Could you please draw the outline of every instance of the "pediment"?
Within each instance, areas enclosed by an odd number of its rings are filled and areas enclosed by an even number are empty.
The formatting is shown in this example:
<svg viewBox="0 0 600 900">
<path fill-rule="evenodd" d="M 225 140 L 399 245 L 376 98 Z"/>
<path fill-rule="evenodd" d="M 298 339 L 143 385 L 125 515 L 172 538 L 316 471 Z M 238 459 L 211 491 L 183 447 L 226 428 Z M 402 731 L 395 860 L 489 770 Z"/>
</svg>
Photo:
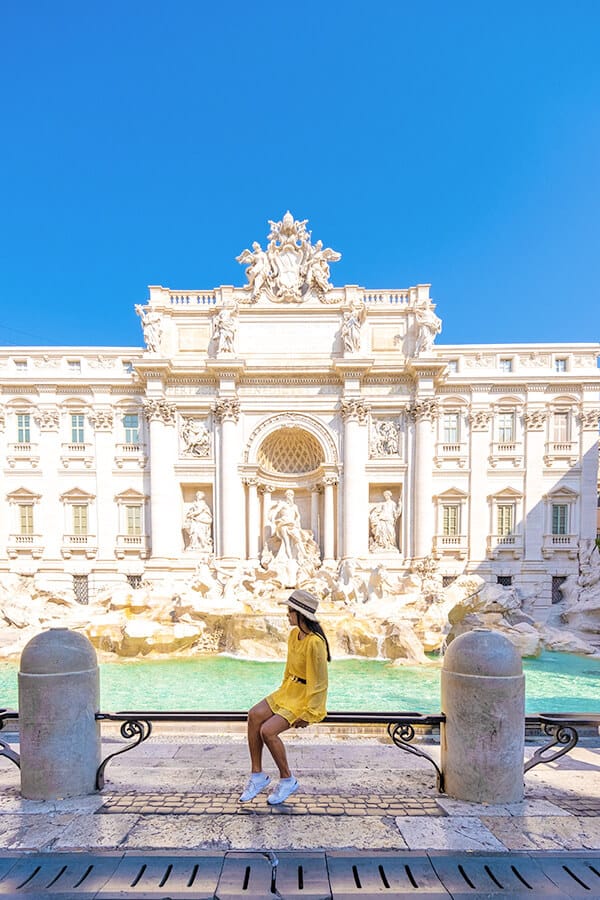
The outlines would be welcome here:
<svg viewBox="0 0 600 900">
<path fill-rule="evenodd" d="M 96 496 L 78 487 L 75 487 L 60 495 L 61 502 L 80 502 L 93 500 Z"/>
<path fill-rule="evenodd" d="M 462 500 L 468 498 L 469 494 L 463 490 L 459 488 L 455 487 L 451 487 L 445 491 L 437 495 L 436 495 L 435 499 L 439 501 L 448 500 Z"/>
<path fill-rule="evenodd" d="M 510 486 L 508 486 L 501 490 L 488 496 L 488 500 L 514 500 L 523 498 L 523 493 L 520 491 Z"/>
<path fill-rule="evenodd" d="M 36 502 L 41 498 L 41 494 L 32 491 L 22 486 L 6 495 L 8 501 L 13 503 L 26 502 Z"/>
<path fill-rule="evenodd" d="M 121 492 L 115 496 L 115 501 L 120 503 L 129 502 L 142 503 L 147 499 L 144 494 L 132 488 L 126 490 Z"/>
<path fill-rule="evenodd" d="M 578 498 L 579 494 L 578 492 L 564 485 L 552 489 L 545 495 L 544 499 L 548 499 L 553 501 L 562 499 L 568 501 L 572 501 Z"/>
</svg>

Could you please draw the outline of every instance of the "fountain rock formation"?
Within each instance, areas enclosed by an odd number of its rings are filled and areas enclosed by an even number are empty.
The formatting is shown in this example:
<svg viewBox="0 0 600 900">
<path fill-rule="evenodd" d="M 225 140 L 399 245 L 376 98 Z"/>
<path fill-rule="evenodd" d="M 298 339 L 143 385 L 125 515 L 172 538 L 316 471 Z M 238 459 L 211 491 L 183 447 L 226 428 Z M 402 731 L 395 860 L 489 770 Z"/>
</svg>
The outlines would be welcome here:
<svg viewBox="0 0 600 900">
<path fill-rule="evenodd" d="M 594 548 L 583 548 L 581 574 L 574 584 L 566 583 L 563 623 L 551 617 L 542 623 L 533 616 L 535 593 L 525 599 L 515 589 L 485 583 L 478 575 L 462 575 L 445 588 L 433 558 L 422 560 L 411 574 L 401 577 L 379 564 L 369 568 L 359 560 L 345 559 L 336 567 L 321 567 L 308 574 L 302 586 L 320 598 L 319 614 L 335 657 L 353 656 L 388 659 L 399 665 L 427 664 L 456 637 L 481 625 L 502 632 L 512 641 L 522 656 L 536 656 L 544 649 L 600 655 L 600 562 Z M 102 655 L 128 657 L 155 655 L 228 653 L 247 659 L 284 659 L 289 629 L 285 609 L 279 604 L 288 594 L 284 569 L 241 564 L 232 571 L 220 568 L 214 560 L 201 560 L 191 580 L 145 584 L 136 590 L 126 584 L 100 591 L 90 605 L 78 604 L 72 591 L 54 592 L 38 576 L 6 576 L 0 582 L 0 658 L 17 657 L 28 640 L 43 629 L 60 626 L 83 631 Z"/>
</svg>

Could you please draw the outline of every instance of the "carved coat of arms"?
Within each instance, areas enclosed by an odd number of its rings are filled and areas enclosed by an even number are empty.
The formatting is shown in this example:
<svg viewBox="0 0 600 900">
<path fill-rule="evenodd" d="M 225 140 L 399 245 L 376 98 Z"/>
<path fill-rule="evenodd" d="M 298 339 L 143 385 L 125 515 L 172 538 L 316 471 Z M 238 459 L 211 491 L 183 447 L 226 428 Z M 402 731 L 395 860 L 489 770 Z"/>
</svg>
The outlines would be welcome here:
<svg viewBox="0 0 600 900">
<path fill-rule="evenodd" d="M 316 296 L 323 302 L 327 302 L 326 295 L 331 285 L 329 263 L 340 260 L 341 254 L 329 248 L 324 248 L 322 242 L 311 243 L 311 233 L 305 228 L 308 220 L 296 221 L 288 210 L 280 222 L 268 221 L 271 227 L 266 252 L 257 241 L 252 244 L 252 250 L 246 249 L 236 258 L 239 263 L 247 265 L 248 289 L 252 303 L 264 296 L 276 303 L 302 302 Z"/>
</svg>

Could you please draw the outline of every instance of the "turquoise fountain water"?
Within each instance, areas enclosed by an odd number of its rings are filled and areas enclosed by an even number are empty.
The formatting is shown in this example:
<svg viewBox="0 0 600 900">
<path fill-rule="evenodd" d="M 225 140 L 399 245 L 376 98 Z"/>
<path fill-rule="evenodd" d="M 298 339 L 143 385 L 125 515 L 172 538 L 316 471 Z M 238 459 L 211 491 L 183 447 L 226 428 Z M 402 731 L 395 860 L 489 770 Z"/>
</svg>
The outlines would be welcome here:
<svg viewBox="0 0 600 900">
<path fill-rule="evenodd" d="M 279 685 L 283 670 L 283 662 L 251 662 L 224 656 L 208 656 L 198 658 L 125 661 L 101 664 L 101 707 L 103 711 L 154 709 L 244 710 Z M 358 659 L 333 661 L 330 668 L 329 710 L 407 710 L 425 712 L 440 712 L 440 666 L 422 667 L 396 667 L 385 661 Z M 537 659 L 525 659 L 527 713 L 559 711 L 600 713 L 600 659 L 555 653 L 545 653 Z M 13 663 L 0 664 L 0 706 L 13 708 L 17 706 L 17 666 Z"/>
</svg>

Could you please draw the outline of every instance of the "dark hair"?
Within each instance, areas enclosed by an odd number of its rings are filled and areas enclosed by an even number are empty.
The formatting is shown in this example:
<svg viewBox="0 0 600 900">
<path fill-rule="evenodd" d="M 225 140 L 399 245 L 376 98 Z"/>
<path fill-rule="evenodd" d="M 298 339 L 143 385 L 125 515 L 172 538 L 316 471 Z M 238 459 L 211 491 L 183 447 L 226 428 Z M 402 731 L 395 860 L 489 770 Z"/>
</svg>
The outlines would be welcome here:
<svg viewBox="0 0 600 900">
<path fill-rule="evenodd" d="M 327 661 L 330 662 L 331 658 L 330 650 L 327 638 L 319 622 L 315 620 L 309 619 L 303 614 L 297 610 L 293 610 L 297 613 L 299 623 L 306 627 L 309 631 L 319 636 L 325 642 L 327 655 Z"/>
</svg>

